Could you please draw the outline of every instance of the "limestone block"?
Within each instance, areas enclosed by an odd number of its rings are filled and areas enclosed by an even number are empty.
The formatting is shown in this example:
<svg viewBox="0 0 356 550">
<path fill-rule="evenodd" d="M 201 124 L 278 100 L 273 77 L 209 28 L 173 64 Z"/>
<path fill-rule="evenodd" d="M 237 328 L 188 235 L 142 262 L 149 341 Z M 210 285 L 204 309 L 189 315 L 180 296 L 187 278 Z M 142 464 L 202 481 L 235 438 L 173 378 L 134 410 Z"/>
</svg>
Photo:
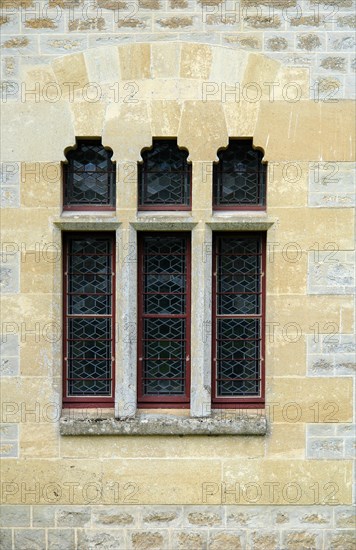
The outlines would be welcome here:
<svg viewBox="0 0 356 550">
<path fill-rule="evenodd" d="M 141 512 L 140 516 L 141 516 L 140 520 L 142 527 L 146 528 L 173 527 L 181 527 L 183 518 L 182 517 L 182 507 L 176 507 L 172 506 L 168 507 L 152 506 L 149 511 L 144 509 Z"/>
<path fill-rule="evenodd" d="M 227 129 L 223 109 L 221 105 L 215 102 L 210 104 L 191 101 L 187 101 L 184 103 L 178 137 L 178 145 L 185 147 L 189 150 L 189 155 L 188 160 L 218 160 L 216 153 L 219 148 L 228 145 L 228 140 Z"/>
<path fill-rule="evenodd" d="M 309 186 L 309 202 L 310 206 L 329 207 L 352 207 L 355 203 L 355 163 L 331 162 L 333 163 L 314 163 L 310 165 Z"/>
<path fill-rule="evenodd" d="M 339 208 L 333 210 L 333 214 L 331 217 L 327 209 L 314 209 L 311 211 L 305 208 L 282 208 L 271 206 L 268 213 L 274 216 L 278 216 L 279 220 L 276 226 L 275 241 L 282 243 L 275 248 L 276 252 L 291 243 L 296 243 L 303 250 L 307 249 L 311 250 L 315 249 L 316 255 L 319 251 L 336 250 L 353 250 L 354 246 L 354 220 L 352 210 Z M 326 235 L 325 231 L 325 226 L 328 230 Z M 326 248 L 328 244 L 330 248 Z"/>
<path fill-rule="evenodd" d="M 161 44 L 152 43 L 151 48 L 151 54 L 152 58 L 151 62 L 152 78 L 179 78 L 181 47 L 179 43 L 167 43 L 163 49 Z"/>
<path fill-rule="evenodd" d="M 130 530 L 128 533 L 128 550 L 142 550 L 146 549 L 159 550 L 163 550 L 168 547 L 168 531 L 160 531 Z"/>
<path fill-rule="evenodd" d="M 249 461 L 243 463 L 229 460 L 225 460 L 223 468 L 223 480 L 231 490 L 236 483 L 240 484 L 235 495 L 227 495 L 227 498 L 236 499 L 236 494 L 239 499 L 237 502 L 241 504 L 282 504 L 286 505 L 294 503 L 299 505 L 311 505 L 316 503 L 315 492 L 309 488 L 314 482 L 320 485 L 319 503 L 351 504 L 351 461 L 344 461 L 344 468 L 340 469 L 340 462 L 336 460 L 319 461 L 311 460 L 254 460 L 253 464 Z M 327 487 L 323 490 L 324 486 L 332 481 L 335 490 L 331 496 L 331 489 Z M 274 493 L 269 491 L 271 481 L 276 483 Z M 209 497 L 212 504 L 216 496 Z"/>
<path fill-rule="evenodd" d="M 77 546 L 78 550 L 86 550 L 89 548 L 101 547 L 110 550 L 116 550 L 119 548 L 124 548 L 125 542 L 124 534 L 122 531 L 106 529 L 99 529 L 101 530 L 81 529 L 77 529 L 78 537 L 78 544 Z"/>
<path fill-rule="evenodd" d="M 210 46 L 202 44 L 182 44 L 181 51 L 180 78 L 196 78 L 206 80 L 208 80 L 211 72 L 213 58 L 211 48 Z"/>
<path fill-rule="evenodd" d="M 136 527 L 138 523 L 138 507 L 129 507 L 117 506 L 115 507 L 103 506 L 92 507 L 92 522 L 94 527 L 104 527 L 108 528 L 115 527 Z"/>
<path fill-rule="evenodd" d="M 226 89 L 221 91 L 221 100 L 223 101 L 223 106 L 229 137 L 250 137 L 254 136 L 258 116 L 259 104 L 242 100 L 238 101 L 237 102 L 235 89 L 226 87 Z M 259 145 L 258 144 L 254 137 L 255 145 Z"/>
<path fill-rule="evenodd" d="M 150 106 L 151 124 L 153 136 L 170 137 L 178 136 L 178 131 L 181 113 L 181 105 L 176 101 L 164 101 L 151 101 Z"/>
<path fill-rule="evenodd" d="M 267 531 L 254 531 L 250 533 L 249 537 L 250 543 L 253 548 L 257 550 L 279 550 L 280 546 L 280 537 L 278 532 L 266 530 Z"/>
<path fill-rule="evenodd" d="M 31 548 L 31 550 L 42 550 L 45 546 L 45 537 L 46 533 L 44 529 L 15 529 L 14 536 L 15 548 Z"/>
<path fill-rule="evenodd" d="M 288 421 L 292 423 L 303 422 L 316 422 L 315 418 L 319 417 L 319 421 L 324 422 L 349 422 L 352 418 L 352 381 L 346 378 L 339 379 L 336 386 L 334 379 L 322 378 L 318 378 L 318 391 L 316 395 L 315 390 L 315 380 L 309 378 L 303 379 L 299 378 L 295 378 L 292 385 L 289 379 L 280 378 L 277 383 L 273 384 L 267 383 L 268 391 L 268 400 L 270 408 L 273 406 L 273 417 L 274 421 Z"/>
<path fill-rule="evenodd" d="M 308 100 L 310 93 L 310 72 L 309 68 L 301 67 L 289 67 L 281 66 L 275 78 L 275 82 L 279 85 L 273 88 L 274 94 L 269 96 L 273 98 L 273 101 L 283 100 L 291 102 L 297 102 L 301 100 Z"/>
<path fill-rule="evenodd" d="M 139 103 L 125 103 L 119 106 L 115 105 L 110 105 L 107 110 L 106 120 L 103 132 L 103 142 L 115 152 L 111 160 L 125 159 L 125 161 L 135 161 L 142 160 L 140 153 L 143 148 L 152 145 L 152 135 L 150 122 L 147 105 L 144 101 Z"/>
<path fill-rule="evenodd" d="M 352 122 L 354 118 L 354 105 L 349 101 L 343 101 L 336 103 L 318 103 L 303 101 L 292 103 L 287 101 L 271 103 L 262 100 L 260 107 L 258 121 L 254 138 L 265 149 L 265 160 L 290 161 L 296 160 L 305 161 L 354 161 L 354 128 Z M 269 124 L 272 116 L 274 125 Z M 307 142 L 309 147 L 304 147 Z"/>
<path fill-rule="evenodd" d="M 275 82 L 280 67 L 280 63 L 270 58 L 254 53 L 249 53 L 246 69 L 244 73 L 242 85 L 246 88 L 246 94 L 251 98 L 250 101 L 255 101 L 255 97 L 259 100 L 269 99 L 270 95 L 269 88 L 264 84 L 267 82 Z M 251 94 L 247 91 L 248 87 L 252 87 Z"/>
<path fill-rule="evenodd" d="M 355 273 L 354 258 L 354 253 L 350 252 L 336 251 L 331 253 L 322 251 L 317 258 L 315 252 L 309 252 L 308 257 L 308 294 L 353 294 L 355 284 L 354 271 Z"/>
<path fill-rule="evenodd" d="M 21 162 L 21 202 L 22 206 L 32 208 L 37 210 L 40 207 L 60 207 L 62 200 L 62 168 L 60 162 Z"/>
<path fill-rule="evenodd" d="M 73 529 L 48 529 L 48 550 L 66 550 L 69 548 L 75 548 L 75 533 Z"/>
<path fill-rule="evenodd" d="M 33 506 L 32 511 L 32 523 L 33 527 L 55 527 L 55 520 L 56 510 L 54 506 L 44 506 L 36 505 L 38 506 Z"/>
<path fill-rule="evenodd" d="M 53 422 L 45 422 L 33 424 L 27 423 L 21 426 L 20 451 L 20 456 L 25 459 L 30 458 L 54 458 L 58 457 L 60 444 L 57 424 Z M 55 409 L 48 407 L 48 420 L 50 420 L 54 409 L 56 416 L 56 411 Z"/>
<path fill-rule="evenodd" d="M 106 106 L 104 102 L 96 102 L 74 101 L 70 105 L 74 122 L 74 127 L 75 135 L 79 137 L 82 136 L 95 136 L 102 137 L 105 117 Z M 102 93 L 102 87 L 99 92 Z"/>
<path fill-rule="evenodd" d="M 2 148 L 2 158 L 8 162 L 15 161 L 30 162 L 39 161 L 50 162 L 64 160 L 64 149 L 75 142 L 74 132 L 69 104 L 61 100 L 55 103 L 34 103 L 30 102 L 17 105 L 16 112 L 13 112 L 13 108 L 10 103 L 2 104 L 2 123 L 5 127 L 10 124 L 12 128 L 12 132 L 8 134 Z M 41 120 L 41 124 L 46 133 L 46 139 L 41 141 L 41 147 L 38 147 L 38 142 L 32 138 L 38 132 L 38 120 Z"/>
<path fill-rule="evenodd" d="M 52 64 L 53 70 L 58 83 L 61 87 L 63 96 L 68 96 L 73 89 L 82 89 L 89 84 L 89 78 L 84 55 L 83 53 L 78 53 L 56 58 Z M 67 86 L 69 82 L 72 86 Z"/>
<path fill-rule="evenodd" d="M 177 550 L 185 550 L 189 548 L 200 549 L 206 548 L 207 540 L 207 532 L 201 532 L 195 531 L 190 528 L 189 531 L 185 530 L 186 531 L 172 530 L 172 543 Z"/>
<path fill-rule="evenodd" d="M 238 83 L 242 84 L 243 77 L 248 67 L 249 56 L 248 52 L 232 50 L 229 48 L 214 47 L 212 50 L 212 64 L 210 73 L 206 79 L 210 82 L 217 83 L 220 87 L 223 83 L 231 85 Z"/>
<path fill-rule="evenodd" d="M 137 79 L 150 78 L 151 74 L 151 48 L 149 44 L 135 44 L 131 45 L 126 45 L 119 48 L 120 68 L 120 72 L 122 80 L 133 80 Z"/>
<path fill-rule="evenodd" d="M 331 530 L 327 532 L 325 537 L 326 539 L 326 543 L 331 550 L 353 550 L 354 546 L 354 530 L 346 530 Z"/>
<path fill-rule="evenodd" d="M 298 338 L 296 336 L 287 334 L 288 330 L 283 324 L 277 326 L 272 324 L 267 323 L 266 332 L 266 342 L 267 340 L 266 351 L 267 371 L 272 376 L 305 376 L 306 348 L 305 338 L 302 337 Z"/>
<path fill-rule="evenodd" d="M 302 459 L 305 457 L 305 429 L 303 425 L 297 424 L 285 423 L 285 424 L 273 422 L 271 425 L 271 432 L 266 441 L 266 457 L 271 458 L 279 458 Z"/>
<path fill-rule="evenodd" d="M 1 550 L 7 550 L 7 549 L 12 547 L 12 529 L 0 529 L 0 546 Z"/>
<path fill-rule="evenodd" d="M 94 48 L 89 50 L 84 54 L 85 62 L 87 69 L 89 82 L 100 85 L 107 82 L 112 83 L 119 82 L 121 77 L 120 73 L 119 56 L 119 49 L 111 46 L 105 46 L 100 48 Z"/>
<path fill-rule="evenodd" d="M 16 508 L 12 506 L 8 506 L 4 505 L 1 509 L 0 522 L 0 527 L 30 527 L 31 520 L 30 519 L 30 508 L 27 506 L 16 506 Z"/>
</svg>

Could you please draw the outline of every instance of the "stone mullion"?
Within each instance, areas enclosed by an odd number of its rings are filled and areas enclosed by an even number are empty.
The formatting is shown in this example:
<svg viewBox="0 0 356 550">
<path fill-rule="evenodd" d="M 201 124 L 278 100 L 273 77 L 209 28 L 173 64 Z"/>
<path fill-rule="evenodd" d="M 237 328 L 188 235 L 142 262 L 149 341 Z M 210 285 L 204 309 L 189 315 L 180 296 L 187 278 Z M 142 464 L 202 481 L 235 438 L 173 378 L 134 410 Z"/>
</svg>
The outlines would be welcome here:
<svg viewBox="0 0 356 550">
<path fill-rule="evenodd" d="M 199 221 L 198 225 L 192 230 L 192 261 L 191 270 L 192 276 L 191 301 L 192 305 L 191 310 L 191 406 L 190 413 L 192 417 L 207 416 L 211 415 L 211 309 L 212 233 L 211 228 L 205 224 L 205 220 L 210 219 L 212 208 L 212 160 L 193 161 L 192 182 L 192 198 L 193 214 Z"/>
<path fill-rule="evenodd" d="M 137 406 L 137 376 L 136 372 L 137 350 L 137 253 L 137 243 L 136 232 L 128 222 L 124 222 L 120 230 L 116 249 L 118 253 L 117 270 L 116 323 L 116 379 L 115 402 L 115 417 L 120 418 L 135 415 Z"/>
</svg>

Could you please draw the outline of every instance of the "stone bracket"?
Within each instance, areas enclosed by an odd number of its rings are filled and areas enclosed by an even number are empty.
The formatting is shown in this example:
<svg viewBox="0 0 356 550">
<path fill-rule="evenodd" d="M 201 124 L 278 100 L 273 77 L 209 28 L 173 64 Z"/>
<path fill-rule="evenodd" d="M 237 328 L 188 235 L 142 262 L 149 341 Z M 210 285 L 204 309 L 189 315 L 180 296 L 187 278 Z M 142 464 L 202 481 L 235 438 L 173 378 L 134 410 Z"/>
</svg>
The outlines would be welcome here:
<svg viewBox="0 0 356 550">
<path fill-rule="evenodd" d="M 125 418 L 119 419 L 98 417 L 76 418 L 72 416 L 62 416 L 60 420 L 60 435 L 67 435 L 145 435 L 211 435 L 215 436 L 222 435 L 267 435 L 267 420 L 265 416 L 256 414 L 236 416 L 236 411 L 234 411 L 234 418 L 225 418 L 220 415 L 197 418 L 157 414 L 140 414 L 133 418 Z"/>
</svg>

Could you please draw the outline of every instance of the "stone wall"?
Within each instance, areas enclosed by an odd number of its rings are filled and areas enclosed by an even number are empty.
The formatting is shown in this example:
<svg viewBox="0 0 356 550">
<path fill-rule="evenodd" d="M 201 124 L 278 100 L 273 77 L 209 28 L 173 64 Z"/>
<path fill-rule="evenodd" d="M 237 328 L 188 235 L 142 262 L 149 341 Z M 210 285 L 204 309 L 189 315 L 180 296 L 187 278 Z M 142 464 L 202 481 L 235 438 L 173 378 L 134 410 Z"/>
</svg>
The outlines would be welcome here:
<svg viewBox="0 0 356 550">
<path fill-rule="evenodd" d="M 298 3 L 303 15 L 288 18 L 279 1 L 244 2 L 241 21 L 220 20 L 225 1 L 143 1 L 139 3 L 102 1 L 97 4 L 74 1 L 55 2 L 38 18 L 38 3 L 23 0 L 21 10 L 4 1 L 2 45 L 4 78 L 2 112 L 3 137 L 1 182 L 2 218 L 1 291 L 2 295 L 1 376 L 2 401 L 1 448 L 2 549 L 69 548 L 246 549 L 297 550 L 301 548 L 351 550 L 354 431 L 352 404 L 355 344 L 352 294 L 354 286 L 354 106 L 350 100 L 352 6 L 349 0 Z M 119 369 L 116 415 L 135 414 L 135 349 L 124 331 L 135 326 L 135 266 L 122 251 L 135 251 L 136 230 L 185 229 L 192 232 L 194 309 L 192 318 L 193 398 L 191 411 L 169 411 L 175 415 L 210 416 L 209 383 L 210 343 L 203 331 L 210 315 L 210 290 L 209 249 L 212 230 L 267 230 L 267 347 L 266 410 L 218 411 L 223 419 L 260 414 L 267 420 L 267 435 L 172 436 L 61 435 L 61 231 L 111 229 L 118 238 L 118 319 L 123 335 L 116 344 Z M 103 136 L 103 143 L 113 150 L 118 172 L 117 211 L 111 215 L 64 216 L 61 207 L 61 167 L 65 149 L 74 145 L 76 136 Z M 150 145 L 153 136 L 177 136 L 179 145 L 187 148 L 193 165 L 193 210 L 183 216 L 138 215 L 136 178 L 141 149 Z M 229 137 L 251 137 L 264 151 L 268 167 L 267 213 L 231 215 L 228 219 L 211 211 L 211 168 L 219 148 L 226 146 Z M 114 418 L 114 411 L 76 411 L 68 413 L 74 418 Z M 285 0 L 290 15 L 298 2 Z M 319 77 L 324 82 L 316 95 L 314 84 Z M 314 21 L 318 9 L 325 19 Z M 62 15 L 56 21 L 52 10 Z"/>
</svg>

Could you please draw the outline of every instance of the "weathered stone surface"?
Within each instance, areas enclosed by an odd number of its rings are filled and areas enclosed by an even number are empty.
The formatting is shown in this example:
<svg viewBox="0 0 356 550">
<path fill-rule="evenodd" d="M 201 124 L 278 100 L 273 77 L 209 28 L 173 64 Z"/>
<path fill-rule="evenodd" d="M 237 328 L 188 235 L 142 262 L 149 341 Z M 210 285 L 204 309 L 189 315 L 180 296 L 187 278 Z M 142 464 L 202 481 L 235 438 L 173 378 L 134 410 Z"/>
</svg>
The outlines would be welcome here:
<svg viewBox="0 0 356 550">
<path fill-rule="evenodd" d="M 207 546 L 207 532 L 202 533 L 200 532 L 192 531 L 192 527 L 189 531 L 185 531 L 179 532 L 173 531 L 173 535 L 172 548 L 179 550 L 204 550 Z"/>
<path fill-rule="evenodd" d="M 93 526 L 106 526 L 117 527 L 132 526 L 136 521 L 136 517 L 137 513 L 135 509 L 129 509 L 123 510 L 122 507 L 101 507 L 99 508 L 93 508 L 92 514 L 92 518 Z"/>
<path fill-rule="evenodd" d="M 10 506 L 2 505 L 0 509 L 0 527 L 30 527 L 30 510 L 28 506 Z"/>
<path fill-rule="evenodd" d="M 167 533 L 142 531 L 143 532 L 135 532 L 131 533 L 130 537 L 131 541 L 131 548 L 134 550 L 165 550 L 167 543 Z"/>
<path fill-rule="evenodd" d="M 241 533 L 231 532 L 225 531 L 215 533 L 211 529 L 209 539 L 209 550 L 219 550 L 223 548 L 226 550 L 242 550 L 246 547 L 245 544 L 245 536 Z"/>
<path fill-rule="evenodd" d="M 57 526 L 60 527 L 83 527 L 87 526 L 90 522 L 90 509 L 86 508 L 80 508 L 71 507 L 67 508 L 61 508 L 57 510 L 56 518 Z"/>
<path fill-rule="evenodd" d="M 309 531 L 290 531 L 292 532 L 285 531 L 283 534 L 283 542 L 285 545 L 286 550 L 319 550 L 321 547 L 321 538 L 320 533 Z"/>
<path fill-rule="evenodd" d="M 75 533 L 74 529 L 48 529 L 48 550 L 68 550 L 75 547 Z"/>
<path fill-rule="evenodd" d="M 21 549 L 42 550 L 46 547 L 45 538 L 45 534 L 46 534 L 44 529 L 15 529 L 14 536 L 15 549 Z"/>
<path fill-rule="evenodd" d="M 266 432 L 266 418 L 259 416 L 245 416 L 238 418 L 225 420 L 218 418 L 196 418 L 178 417 L 152 414 L 152 415 L 141 414 L 135 418 L 129 419 L 116 420 L 112 418 L 82 419 L 75 419 L 63 416 L 60 423 L 61 435 L 155 435 L 232 435 L 245 434 L 264 435 Z"/>
<path fill-rule="evenodd" d="M 88 550 L 88 548 L 101 548 L 107 550 L 120 550 L 125 548 L 125 540 L 124 533 L 120 530 L 106 530 L 102 529 L 98 530 L 92 530 L 88 529 L 86 530 L 78 529 L 77 532 L 78 542 L 77 546 L 78 550 Z"/>
<path fill-rule="evenodd" d="M 355 532 L 351 530 L 344 530 L 336 531 L 328 531 L 326 534 L 326 545 L 329 550 L 355 550 Z"/>
<path fill-rule="evenodd" d="M 0 550 L 8 550 L 12 548 L 12 529 L 0 529 Z"/>
</svg>

